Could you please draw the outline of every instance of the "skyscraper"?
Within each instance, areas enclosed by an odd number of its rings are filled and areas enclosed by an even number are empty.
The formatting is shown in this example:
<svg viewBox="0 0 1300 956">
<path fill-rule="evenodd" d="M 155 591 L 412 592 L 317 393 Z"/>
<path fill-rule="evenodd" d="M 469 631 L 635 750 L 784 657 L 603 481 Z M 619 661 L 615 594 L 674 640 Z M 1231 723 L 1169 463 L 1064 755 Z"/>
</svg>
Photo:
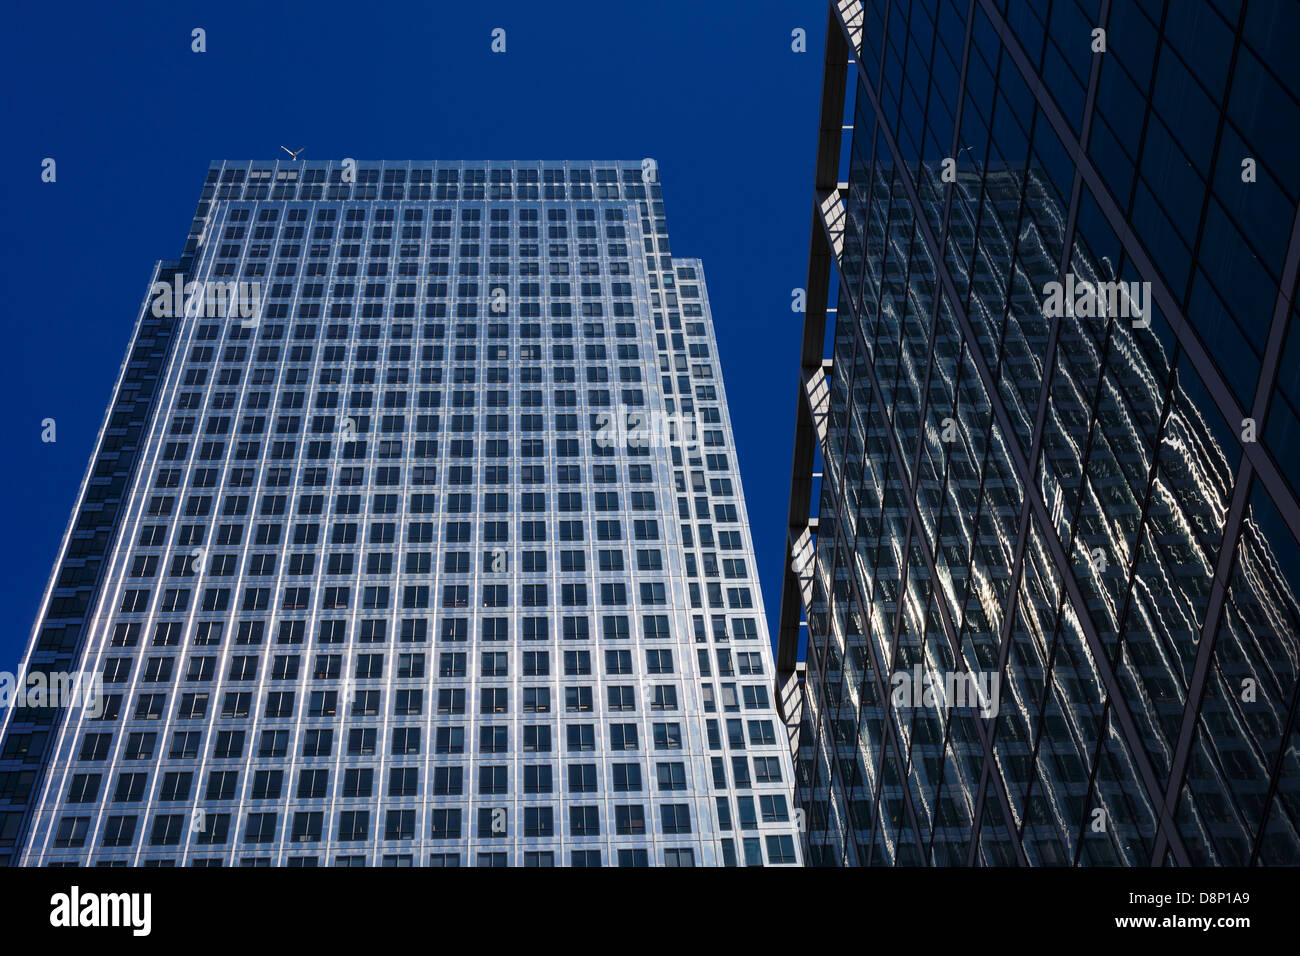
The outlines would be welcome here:
<svg viewBox="0 0 1300 956">
<path fill-rule="evenodd" d="M 772 663 L 701 262 L 671 256 L 655 163 L 372 163 L 344 162 L 223 162 L 211 166 L 181 259 L 157 265 L 22 668 L 26 674 L 89 673 L 103 682 L 93 707 L 52 707 L 37 698 L 7 710 L 0 753 L 0 855 L 23 865 L 797 865 L 789 753 L 771 700 Z"/>
<path fill-rule="evenodd" d="M 1297 216 L 1300 76 L 1282 38 L 1296 35 L 1295 10 L 1272 3 L 940 3 L 843 0 L 830 8 L 785 581 L 778 646 L 778 691 L 797 753 L 797 804 L 807 811 L 806 851 L 810 865 L 1231 865 L 1300 863 L 1300 725 L 1297 714 L 1300 608 L 1296 451 L 1300 345 L 1293 323 L 1300 236 Z M 851 129 L 851 149 L 841 158 L 841 125 Z"/>
</svg>

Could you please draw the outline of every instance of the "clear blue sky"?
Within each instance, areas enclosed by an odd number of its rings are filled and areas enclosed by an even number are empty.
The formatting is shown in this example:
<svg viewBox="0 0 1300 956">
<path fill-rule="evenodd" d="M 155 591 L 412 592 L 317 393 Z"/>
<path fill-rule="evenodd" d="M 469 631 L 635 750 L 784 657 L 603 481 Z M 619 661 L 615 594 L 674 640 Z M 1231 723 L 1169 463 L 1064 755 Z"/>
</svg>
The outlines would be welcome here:
<svg viewBox="0 0 1300 956">
<path fill-rule="evenodd" d="M 0 564 L 4 617 L 0 632 L 0 670 L 12 670 L 22 653 L 155 260 L 179 256 L 209 160 L 285 157 L 279 146 L 306 147 L 303 159 L 658 159 L 674 253 L 703 259 L 770 622 L 779 604 L 801 316 L 791 312 L 791 290 L 805 282 L 826 6 L 815 0 L 658 0 L 654 4 L 597 2 L 389 3 L 177 2 L 30 4 L 11 4 L 0 45 L 6 148 L 0 152 L 0 291 L 9 352 L 0 381 L 4 457 L 0 485 L 5 532 Z M 206 29 L 207 53 L 190 52 L 192 28 Z M 41 443 L 41 420 L 57 421 L 57 443 Z M 489 51 L 495 27 L 507 30 L 506 54 Z M 57 182 L 39 180 L 45 156 L 57 160 Z M 808 53 L 791 51 L 793 29 L 806 30 Z"/>
</svg>

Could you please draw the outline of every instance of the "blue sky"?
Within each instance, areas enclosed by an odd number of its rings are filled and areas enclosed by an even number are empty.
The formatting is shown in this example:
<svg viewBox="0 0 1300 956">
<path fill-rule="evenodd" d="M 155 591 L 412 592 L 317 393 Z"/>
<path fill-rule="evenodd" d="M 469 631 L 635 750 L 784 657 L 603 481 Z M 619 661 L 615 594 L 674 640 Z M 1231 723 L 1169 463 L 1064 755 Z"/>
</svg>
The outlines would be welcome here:
<svg viewBox="0 0 1300 956">
<path fill-rule="evenodd" d="M 6 546 L 0 549 L 4 618 L 0 631 L 0 670 L 12 670 L 25 644 L 156 258 L 179 256 L 209 160 L 284 157 L 279 146 L 306 147 L 303 159 L 611 159 L 655 157 L 660 167 L 673 252 L 703 259 L 770 622 L 779 604 L 801 316 L 790 311 L 791 290 L 805 282 L 826 4 L 788 0 L 659 0 L 654 4 L 566 3 L 170 3 L 13 5 L 0 44 L 7 149 L 0 153 L 0 291 L 9 352 L 0 381 L 5 457 L 0 480 Z M 41 162 L 49 156 L 57 161 L 57 182 L 41 183 Z M 191 29 L 206 30 L 207 53 L 191 53 Z M 491 53 L 491 32 L 506 29 L 506 53 Z M 791 32 L 806 30 L 808 53 L 792 52 Z M 45 417 L 58 423 L 55 444 L 40 439 Z"/>
</svg>

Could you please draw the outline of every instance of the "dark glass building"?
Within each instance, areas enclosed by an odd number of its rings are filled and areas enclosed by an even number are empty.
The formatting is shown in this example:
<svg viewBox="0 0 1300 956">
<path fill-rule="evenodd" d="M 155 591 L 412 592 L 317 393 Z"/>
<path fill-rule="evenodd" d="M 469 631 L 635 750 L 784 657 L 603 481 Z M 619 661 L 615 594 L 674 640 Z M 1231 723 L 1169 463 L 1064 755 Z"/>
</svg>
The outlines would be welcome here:
<svg viewBox="0 0 1300 956">
<path fill-rule="evenodd" d="M 653 161 L 609 162 L 218 162 L 210 166 L 181 260 L 157 265 L 21 671 L 89 674 L 103 682 L 93 708 L 33 699 L 4 710 L 0 748 L 0 864 L 130 866 L 609 866 L 798 865 L 791 764 L 771 694 L 773 665 L 701 262 L 671 254 L 661 185 Z"/>
<path fill-rule="evenodd" d="M 1300 865 L 1300 638 L 1300 457 L 1300 337 L 1294 300 L 1300 255 L 1300 68 L 1292 51 L 1300 7 L 1278 2 L 847 0 L 830 5 L 785 575 L 778 641 L 778 693 L 796 754 L 796 804 L 806 812 L 805 849 L 809 865 Z"/>
</svg>

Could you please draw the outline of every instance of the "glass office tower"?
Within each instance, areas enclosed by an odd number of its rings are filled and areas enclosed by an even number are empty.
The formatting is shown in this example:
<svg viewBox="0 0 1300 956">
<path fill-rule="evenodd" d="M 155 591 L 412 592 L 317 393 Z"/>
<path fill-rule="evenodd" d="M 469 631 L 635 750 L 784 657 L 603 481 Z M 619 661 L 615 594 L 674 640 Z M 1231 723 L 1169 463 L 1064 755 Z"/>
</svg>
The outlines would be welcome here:
<svg viewBox="0 0 1300 956">
<path fill-rule="evenodd" d="M 809 865 L 1269 865 L 1300 864 L 1300 723 L 1297 716 L 1300 574 L 1296 405 L 1300 402 L 1300 334 L 1293 323 L 1300 250 L 1300 75 L 1285 42 L 1300 26 L 1290 5 L 1266 3 L 912 2 L 831 3 L 778 664 L 779 697 L 797 755 L 796 805 L 806 809 Z M 851 148 L 840 156 L 841 124 L 851 130 Z"/>
<path fill-rule="evenodd" d="M 801 861 L 790 804 L 791 761 L 771 696 L 772 662 L 701 263 L 671 255 L 657 170 L 652 162 L 370 163 L 216 163 L 210 168 L 182 259 L 157 265 L 23 665 L 27 672 L 84 672 L 102 677 L 102 697 L 92 709 L 28 705 L 7 711 L 0 755 L 0 854 L 19 865 L 784 865 Z"/>
</svg>

